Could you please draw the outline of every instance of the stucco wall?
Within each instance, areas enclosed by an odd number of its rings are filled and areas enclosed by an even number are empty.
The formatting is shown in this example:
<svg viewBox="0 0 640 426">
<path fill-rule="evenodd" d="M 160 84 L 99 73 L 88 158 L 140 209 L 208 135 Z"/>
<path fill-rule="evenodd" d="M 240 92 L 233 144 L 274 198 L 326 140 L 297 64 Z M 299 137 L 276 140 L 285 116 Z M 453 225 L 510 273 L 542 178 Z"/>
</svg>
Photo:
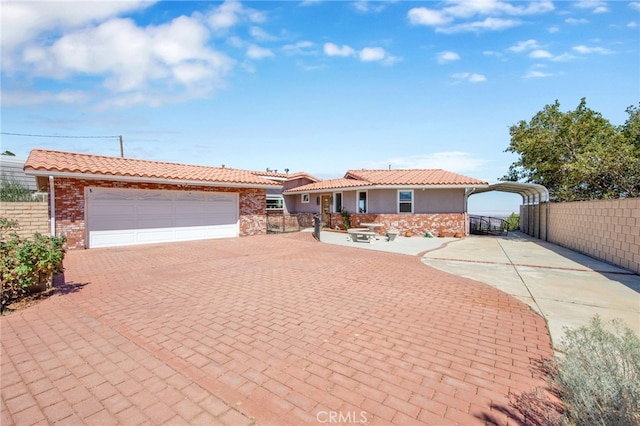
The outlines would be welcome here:
<svg viewBox="0 0 640 426">
<path fill-rule="evenodd" d="M 100 180 L 56 178 L 54 183 L 55 193 L 55 205 L 56 235 L 66 236 L 68 249 L 81 249 L 86 247 L 85 208 L 85 187 L 93 187 L 162 190 L 185 190 L 185 188 L 175 185 L 148 183 L 136 183 Z M 240 236 L 262 234 L 266 233 L 266 191 L 262 189 L 255 189 L 197 186 L 189 186 L 188 191 L 223 192 L 239 192 L 239 220 Z"/>
<path fill-rule="evenodd" d="M 464 213 L 465 205 L 465 196 L 464 189 L 427 189 L 423 190 L 414 190 L 414 213 Z M 367 190 L 368 212 L 378 214 L 396 214 L 398 210 L 398 191 L 394 189 Z M 301 203 L 301 194 L 284 196 L 289 212 L 296 213 L 306 212 L 311 213 L 316 213 L 320 211 L 320 207 L 316 203 L 316 198 L 322 194 L 314 193 L 309 195 L 310 203 Z M 357 213 L 357 192 L 363 191 L 345 191 L 337 191 L 343 193 L 343 207 L 351 213 Z M 333 196 L 334 192 L 325 192 Z"/>
<path fill-rule="evenodd" d="M 561 245 L 634 271 L 640 274 L 640 197 L 632 199 L 604 200 L 583 202 L 561 203 L 554 203 L 550 204 L 549 216 L 548 241 Z"/>
<path fill-rule="evenodd" d="M 35 233 L 39 233 L 43 235 L 50 235 L 48 212 L 48 202 L 2 202 L 0 205 L 0 216 L 8 219 L 17 221 L 19 225 L 19 229 L 14 232 L 23 237 L 30 237 Z"/>
</svg>

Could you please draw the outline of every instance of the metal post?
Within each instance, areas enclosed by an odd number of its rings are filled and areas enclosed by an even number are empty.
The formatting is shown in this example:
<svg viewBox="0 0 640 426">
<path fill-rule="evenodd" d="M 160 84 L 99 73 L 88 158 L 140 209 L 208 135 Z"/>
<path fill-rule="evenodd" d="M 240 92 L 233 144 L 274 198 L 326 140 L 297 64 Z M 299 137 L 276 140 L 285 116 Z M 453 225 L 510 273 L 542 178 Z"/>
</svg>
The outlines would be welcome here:
<svg viewBox="0 0 640 426">
<path fill-rule="evenodd" d="M 319 214 L 315 214 L 314 217 L 314 230 L 313 235 L 316 240 L 320 240 L 321 224 L 321 215 Z"/>
</svg>

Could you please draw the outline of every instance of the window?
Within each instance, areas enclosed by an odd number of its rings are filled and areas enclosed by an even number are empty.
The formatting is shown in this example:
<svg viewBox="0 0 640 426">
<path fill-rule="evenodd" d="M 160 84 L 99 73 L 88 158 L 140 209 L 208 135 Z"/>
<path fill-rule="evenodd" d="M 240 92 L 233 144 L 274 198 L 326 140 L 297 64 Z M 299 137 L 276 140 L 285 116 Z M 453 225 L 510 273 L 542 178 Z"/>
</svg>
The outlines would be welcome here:
<svg viewBox="0 0 640 426">
<path fill-rule="evenodd" d="M 413 190 L 398 190 L 398 213 L 413 213 Z"/>
<path fill-rule="evenodd" d="M 309 203 L 309 194 L 302 194 L 301 198 L 301 202 L 304 203 Z"/>
<path fill-rule="evenodd" d="M 266 209 L 269 210 L 282 210 L 284 206 L 284 201 L 283 196 L 279 195 L 267 195 L 266 202 Z"/>
<path fill-rule="evenodd" d="M 367 213 L 367 192 L 365 191 L 361 191 L 363 192 L 358 192 L 358 213 Z"/>
<path fill-rule="evenodd" d="M 334 193 L 333 200 L 334 198 L 334 212 L 338 213 L 342 211 L 343 207 L 342 200 L 342 193 Z"/>
</svg>

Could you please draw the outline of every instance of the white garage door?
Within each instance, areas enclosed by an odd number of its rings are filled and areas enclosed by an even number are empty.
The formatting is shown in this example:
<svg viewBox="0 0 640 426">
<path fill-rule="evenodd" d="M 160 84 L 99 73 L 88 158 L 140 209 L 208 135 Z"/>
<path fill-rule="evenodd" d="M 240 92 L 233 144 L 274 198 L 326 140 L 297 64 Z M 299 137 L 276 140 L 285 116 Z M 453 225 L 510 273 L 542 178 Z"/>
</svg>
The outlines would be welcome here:
<svg viewBox="0 0 640 426">
<path fill-rule="evenodd" d="M 136 190 L 95 188 L 89 188 L 87 194 L 87 225 L 90 248 L 218 238 L 237 237 L 239 232 L 239 202 L 237 193 L 224 193 L 184 191 Z"/>
</svg>

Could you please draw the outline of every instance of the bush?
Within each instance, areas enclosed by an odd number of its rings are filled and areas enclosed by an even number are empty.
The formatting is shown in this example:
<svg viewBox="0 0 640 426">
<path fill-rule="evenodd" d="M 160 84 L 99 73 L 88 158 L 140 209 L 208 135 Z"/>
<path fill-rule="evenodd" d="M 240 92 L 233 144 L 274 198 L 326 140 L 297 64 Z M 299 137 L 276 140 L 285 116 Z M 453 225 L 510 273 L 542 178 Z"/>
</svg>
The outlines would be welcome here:
<svg viewBox="0 0 640 426">
<path fill-rule="evenodd" d="M 349 212 L 343 208 L 339 211 L 342 217 L 343 223 L 345 230 L 347 230 L 351 228 L 351 216 Z"/>
<path fill-rule="evenodd" d="M 62 263 L 64 256 L 64 237 L 51 237 L 34 234 L 32 239 L 22 239 L 14 232 L 10 232 L 17 227 L 17 223 L 0 217 L 0 277 L 2 281 L 2 299 L 1 308 L 2 312 L 10 304 L 31 292 L 35 286 L 44 282 L 50 284 L 53 274 L 62 272 Z"/>
<path fill-rule="evenodd" d="M 606 329 L 599 317 L 595 316 L 589 326 L 566 331 L 562 348 L 566 353 L 557 359 L 557 370 L 553 378 L 565 407 L 565 417 L 568 424 L 583 425 L 640 425 L 640 338 L 629 328 L 619 320 L 611 322 L 611 331 Z"/>
<path fill-rule="evenodd" d="M 568 425 L 585 426 L 599 425 L 606 426 L 610 425 L 623 426 L 640 425 L 640 338 L 620 320 L 615 320 L 605 326 L 597 314 L 591 321 L 589 325 L 575 329 L 566 329 L 561 348 L 564 352 L 554 360 L 539 361 L 536 370 L 548 379 L 548 389 L 536 388 L 531 391 L 512 396 L 511 406 L 521 413 L 526 424 L 542 426 Z"/>
<path fill-rule="evenodd" d="M 505 219 L 507 225 L 507 229 L 508 231 L 512 231 L 519 230 L 520 220 L 520 216 L 514 212 L 509 216 Z"/>
</svg>

